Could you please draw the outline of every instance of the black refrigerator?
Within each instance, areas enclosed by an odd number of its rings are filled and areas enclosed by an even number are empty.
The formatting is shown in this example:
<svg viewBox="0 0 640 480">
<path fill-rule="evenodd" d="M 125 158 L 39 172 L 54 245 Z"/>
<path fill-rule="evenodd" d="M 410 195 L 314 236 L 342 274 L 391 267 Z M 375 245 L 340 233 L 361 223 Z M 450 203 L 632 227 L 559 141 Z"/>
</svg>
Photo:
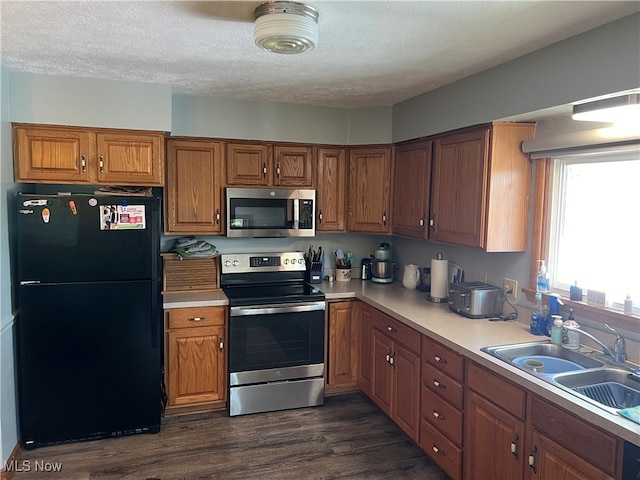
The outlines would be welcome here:
<svg viewBox="0 0 640 480">
<path fill-rule="evenodd" d="M 163 407 L 161 382 L 162 318 L 160 244 L 160 198 L 86 195 L 52 195 L 18 194 L 16 214 L 18 313 L 16 320 L 16 339 L 20 438 L 26 449 L 57 443 L 159 431 Z"/>
</svg>

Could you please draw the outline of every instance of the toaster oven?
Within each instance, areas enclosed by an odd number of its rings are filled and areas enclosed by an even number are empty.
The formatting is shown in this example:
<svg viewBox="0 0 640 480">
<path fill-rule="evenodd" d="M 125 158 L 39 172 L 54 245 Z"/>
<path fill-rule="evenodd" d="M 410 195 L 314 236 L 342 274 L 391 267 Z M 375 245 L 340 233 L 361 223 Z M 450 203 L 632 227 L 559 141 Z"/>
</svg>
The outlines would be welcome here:
<svg viewBox="0 0 640 480">
<path fill-rule="evenodd" d="M 468 318 L 485 318 L 500 317 L 503 312 L 504 295 L 501 288 L 480 282 L 462 282 L 450 284 L 449 295 L 449 309 Z"/>
</svg>

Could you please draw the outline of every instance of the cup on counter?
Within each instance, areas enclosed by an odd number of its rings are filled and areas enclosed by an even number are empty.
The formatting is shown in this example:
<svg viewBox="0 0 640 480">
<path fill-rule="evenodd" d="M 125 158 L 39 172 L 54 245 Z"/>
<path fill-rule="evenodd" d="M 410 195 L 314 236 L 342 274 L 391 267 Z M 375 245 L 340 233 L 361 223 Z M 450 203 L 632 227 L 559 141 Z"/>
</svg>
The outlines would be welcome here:
<svg viewBox="0 0 640 480">
<path fill-rule="evenodd" d="M 336 281 L 343 282 L 352 280 L 351 279 L 351 266 L 337 265 L 336 268 Z"/>
</svg>

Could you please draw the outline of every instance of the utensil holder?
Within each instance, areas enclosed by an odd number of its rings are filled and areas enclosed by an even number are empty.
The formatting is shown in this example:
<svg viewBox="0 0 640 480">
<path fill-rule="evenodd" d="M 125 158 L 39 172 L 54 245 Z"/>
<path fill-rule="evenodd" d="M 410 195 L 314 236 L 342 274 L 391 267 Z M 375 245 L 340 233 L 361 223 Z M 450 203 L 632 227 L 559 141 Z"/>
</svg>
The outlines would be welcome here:
<svg viewBox="0 0 640 480">
<path fill-rule="evenodd" d="M 324 277 L 324 266 L 323 262 L 312 262 L 308 265 L 307 272 L 307 281 L 312 284 L 318 284 L 322 282 Z"/>
<path fill-rule="evenodd" d="M 336 266 L 336 281 L 340 282 L 349 281 L 351 280 L 351 266 L 345 266 L 340 265 Z"/>
</svg>

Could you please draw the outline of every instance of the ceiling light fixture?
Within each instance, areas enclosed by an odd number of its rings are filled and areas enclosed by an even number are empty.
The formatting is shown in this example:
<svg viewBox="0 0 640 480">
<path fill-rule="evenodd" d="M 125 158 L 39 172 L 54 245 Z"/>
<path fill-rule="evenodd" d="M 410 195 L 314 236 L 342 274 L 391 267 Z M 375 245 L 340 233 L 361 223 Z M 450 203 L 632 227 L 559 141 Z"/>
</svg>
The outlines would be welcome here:
<svg viewBox="0 0 640 480">
<path fill-rule="evenodd" d="M 302 3 L 286 1 L 274 1 L 259 5 L 254 11 L 255 20 L 254 29 L 254 36 L 255 44 L 262 49 L 276 53 L 287 54 L 301 53 L 312 49 L 318 45 L 318 23 L 319 13 L 315 8 Z"/>
<path fill-rule="evenodd" d="M 585 103 L 574 105 L 572 117 L 574 120 L 600 122 L 616 123 L 633 121 L 640 122 L 640 93 L 634 93 L 626 95 L 611 97 Z"/>
</svg>

